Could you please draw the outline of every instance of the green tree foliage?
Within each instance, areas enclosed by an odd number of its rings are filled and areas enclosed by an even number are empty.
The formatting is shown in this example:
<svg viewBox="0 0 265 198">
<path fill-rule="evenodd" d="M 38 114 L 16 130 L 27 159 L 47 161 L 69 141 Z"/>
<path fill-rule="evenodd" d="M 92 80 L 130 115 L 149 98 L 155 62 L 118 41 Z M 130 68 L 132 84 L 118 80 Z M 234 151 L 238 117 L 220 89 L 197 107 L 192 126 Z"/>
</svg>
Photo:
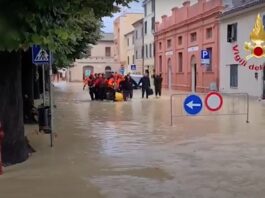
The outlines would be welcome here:
<svg viewBox="0 0 265 198">
<path fill-rule="evenodd" d="M 104 16 L 110 16 L 113 12 L 118 11 L 118 6 L 128 6 L 128 3 L 135 0 L 11 0 L 0 0 L 0 51 L 26 50 L 35 43 L 49 49 L 54 55 L 56 66 L 62 66 L 71 62 L 82 54 L 86 53 L 87 44 L 94 44 L 100 37 L 100 29 L 102 26 L 101 18 Z"/>
</svg>

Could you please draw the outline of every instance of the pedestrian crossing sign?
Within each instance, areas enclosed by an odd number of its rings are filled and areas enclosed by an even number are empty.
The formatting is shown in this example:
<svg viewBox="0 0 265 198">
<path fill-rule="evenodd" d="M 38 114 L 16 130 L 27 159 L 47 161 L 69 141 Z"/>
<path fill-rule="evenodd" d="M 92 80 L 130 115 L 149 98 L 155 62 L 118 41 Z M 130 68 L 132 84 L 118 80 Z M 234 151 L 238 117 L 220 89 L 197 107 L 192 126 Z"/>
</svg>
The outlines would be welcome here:
<svg viewBox="0 0 265 198">
<path fill-rule="evenodd" d="M 40 46 L 34 45 L 32 48 L 32 63 L 37 65 L 42 64 L 49 64 L 50 62 L 50 53 L 49 51 L 42 48 Z"/>
</svg>

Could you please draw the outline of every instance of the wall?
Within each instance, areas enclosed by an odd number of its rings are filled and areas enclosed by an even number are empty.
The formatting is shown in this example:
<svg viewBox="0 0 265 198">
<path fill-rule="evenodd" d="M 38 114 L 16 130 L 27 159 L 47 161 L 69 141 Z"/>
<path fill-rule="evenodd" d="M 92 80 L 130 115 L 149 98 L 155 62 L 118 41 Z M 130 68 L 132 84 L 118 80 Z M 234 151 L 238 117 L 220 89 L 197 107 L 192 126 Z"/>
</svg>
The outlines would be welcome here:
<svg viewBox="0 0 265 198">
<path fill-rule="evenodd" d="M 265 16 L 265 3 L 263 6 L 259 6 L 255 9 L 229 18 L 221 20 L 220 37 L 220 72 L 220 91 L 224 92 L 233 93 L 243 92 L 248 93 L 252 96 L 262 97 L 263 88 L 263 71 L 257 71 L 249 70 L 248 66 L 253 64 L 257 65 L 264 64 L 264 58 L 259 59 L 253 58 L 249 60 L 246 67 L 242 66 L 238 66 L 238 88 L 230 88 L 230 64 L 238 64 L 234 59 L 234 57 L 232 48 L 233 44 L 227 42 L 227 24 L 238 23 L 237 43 L 239 47 L 240 57 L 244 58 L 251 53 L 244 50 L 244 42 L 250 42 L 250 34 L 252 31 L 255 24 L 256 19 L 258 12 Z M 255 72 L 259 73 L 258 74 L 258 79 L 255 79 Z"/>
<path fill-rule="evenodd" d="M 128 33 L 134 30 L 134 27 L 131 25 L 135 22 L 143 18 L 143 14 L 133 13 L 135 14 L 129 13 L 127 14 L 125 14 L 117 18 L 114 23 L 114 36 L 116 44 L 116 48 L 115 50 L 117 54 L 117 58 L 118 62 L 122 65 L 126 65 L 127 61 L 126 50 L 123 50 L 126 48 L 127 42 L 124 36 Z M 121 31 L 119 32 L 118 33 L 118 28 Z"/>
<path fill-rule="evenodd" d="M 182 8 L 174 8 L 172 11 L 172 15 L 168 16 L 163 16 L 162 23 L 156 25 L 156 36 L 155 40 L 156 46 L 156 71 L 160 73 L 160 62 L 159 57 L 162 56 L 162 71 L 164 79 L 164 87 L 169 87 L 169 75 L 172 80 L 172 88 L 180 90 L 191 91 L 192 89 L 192 79 L 193 65 L 195 62 L 197 69 L 196 77 L 197 81 L 196 91 L 203 92 L 208 91 L 210 84 L 214 82 L 218 87 L 219 78 L 218 80 L 219 70 L 219 42 L 218 44 L 219 28 L 217 17 L 222 9 L 221 0 L 211 0 L 209 1 L 199 1 L 201 2 L 190 6 L 186 3 Z M 202 67 L 200 57 L 202 50 L 210 47 L 212 48 L 212 71 L 207 71 Z M 178 54 L 181 51 L 183 55 L 183 68 L 182 72 L 179 71 Z M 206 38 L 206 28 L 212 28 L 212 38 Z M 193 42 L 191 40 L 191 33 L 194 33 L 195 31 L 197 35 L 197 40 Z M 167 48 L 167 40 L 171 39 L 172 46 Z M 178 37 L 182 36 L 182 43 L 178 44 Z M 168 64 L 169 58 L 171 61 L 171 70 L 169 69 Z M 193 56 L 195 60 L 191 60 Z M 161 42 L 161 48 L 159 47 Z"/>
<path fill-rule="evenodd" d="M 164 15 L 171 15 L 171 9 L 174 7 L 182 7 L 183 2 L 187 1 L 185 0 L 166 0 L 166 4 L 164 0 L 155 0 L 155 5 L 156 3 L 155 10 L 155 16 L 156 22 L 162 22 L 161 16 L 162 17 Z M 192 5 L 198 2 L 198 0 L 190 0 L 191 4 Z"/>
<path fill-rule="evenodd" d="M 92 49 L 91 50 L 91 57 L 90 57 L 83 59 L 77 59 L 74 64 L 74 67 L 70 68 L 71 78 L 70 80 L 73 82 L 76 81 L 83 81 L 83 67 L 86 66 L 93 66 L 94 70 L 94 73 L 105 73 L 105 68 L 106 66 L 110 66 L 114 71 L 119 71 L 119 64 L 115 61 L 113 56 L 114 54 L 114 43 L 111 41 L 99 41 L 97 45 L 94 45 Z M 111 57 L 106 57 L 105 54 L 105 47 L 111 47 Z"/>
<path fill-rule="evenodd" d="M 137 71 L 130 71 L 133 73 L 137 72 L 138 73 L 142 74 L 143 68 L 142 50 L 143 44 L 143 24 L 142 22 L 138 22 L 134 27 L 135 27 L 134 35 L 135 39 L 134 47 L 135 61 Z M 137 38 L 136 35 L 136 31 L 137 33 Z M 137 52 L 137 57 L 136 54 L 136 50 Z"/>
</svg>

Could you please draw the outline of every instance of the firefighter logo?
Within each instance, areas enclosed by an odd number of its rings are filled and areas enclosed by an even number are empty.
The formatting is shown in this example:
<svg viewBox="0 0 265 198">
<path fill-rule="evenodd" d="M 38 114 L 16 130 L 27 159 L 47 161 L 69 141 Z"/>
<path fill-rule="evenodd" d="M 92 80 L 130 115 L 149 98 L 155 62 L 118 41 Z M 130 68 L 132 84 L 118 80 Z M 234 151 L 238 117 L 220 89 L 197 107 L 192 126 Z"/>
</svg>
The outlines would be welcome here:
<svg viewBox="0 0 265 198">
<path fill-rule="evenodd" d="M 255 25 L 250 35 L 250 38 L 251 42 L 245 42 L 244 50 L 245 48 L 245 50 L 250 52 L 251 54 L 246 57 L 246 60 L 248 60 L 254 57 L 259 59 L 265 57 L 265 33 L 263 23 L 260 14 L 258 14 Z"/>
</svg>

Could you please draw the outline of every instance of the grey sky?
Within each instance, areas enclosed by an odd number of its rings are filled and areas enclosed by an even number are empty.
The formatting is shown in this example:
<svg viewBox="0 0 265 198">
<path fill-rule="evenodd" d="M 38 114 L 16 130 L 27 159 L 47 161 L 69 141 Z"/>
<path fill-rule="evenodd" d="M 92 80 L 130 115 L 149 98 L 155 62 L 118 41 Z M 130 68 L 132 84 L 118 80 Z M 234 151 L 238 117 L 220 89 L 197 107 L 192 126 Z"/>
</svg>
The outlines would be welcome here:
<svg viewBox="0 0 265 198">
<path fill-rule="evenodd" d="M 113 23 L 114 19 L 118 16 L 124 11 L 136 13 L 143 13 L 144 11 L 143 6 L 142 8 L 142 4 L 143 0 L 139 0 L 139 2 L 134 2 L 130 4 L 130 8 L 122 8 L 120 13 L 115 13 L 113 17 L 104 17 L 103 19 L 103 23 L 105 27 L 101 29 L 105 32 L 113 32 Z"/>
</svg>

